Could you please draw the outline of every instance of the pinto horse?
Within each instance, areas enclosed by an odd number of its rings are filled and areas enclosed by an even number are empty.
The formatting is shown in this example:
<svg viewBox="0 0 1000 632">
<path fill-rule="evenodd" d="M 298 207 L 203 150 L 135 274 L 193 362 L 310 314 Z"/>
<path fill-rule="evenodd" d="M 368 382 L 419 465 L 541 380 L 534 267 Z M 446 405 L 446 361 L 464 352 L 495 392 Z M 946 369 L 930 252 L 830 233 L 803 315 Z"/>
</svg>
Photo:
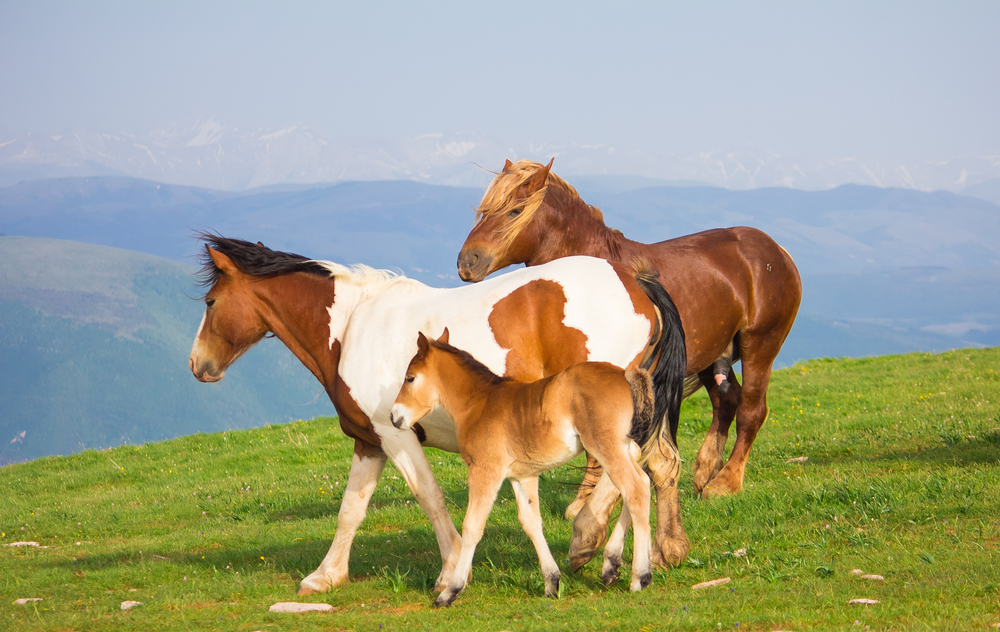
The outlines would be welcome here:
<svg viewBox="0 0 1000 632">
<path fill-rule="evenodd" d="M 546 597 L 558 597 L 560 572 L 543 535 L 538 494 L 538 474 L 570 461 L 584 449 L 596 457 L 626 501 L 611 543 L 606 549 L 602 578 L 607 586 L 618 580 L 625 534 L 634 521 L 635 529 L 631 590 L 640 591 L 652 581 L 650 566 L 649 479 L 637 463 L 642 454 L 659 448 L 665 418 L 654 419 L 651 377 L 642 369 L 625 370 L 606 363 L 580 363 L 534 383 L 517 382 L 497 376 L 469 354 L 448 344 L 448 328 L 435 342 L 418 333 L 417 352 L 406 369 L 404 382 L 391 410 L 390 419 L 396 428 L 406 430 L 440 407 L 455 421 L 460 453 L 468 468 L 469 500 L 462 530 L 462 551 L 456 569 L 434 605 L 449 606 L 467 584 L 475 551 L 503 480 L 510 479 L 515 495 L 520 523 L 537 551 L 544 577 Z M 683 377 L 683 367 L 678 366 L 678 377 Z"/>
<path fill-rule="evenodd" d="M 202 382 L 219 381 L 232 363 L 269 332 L 281 340 L 323 385 L 338 412 L 341 428 L 356 444 L 333 543 L 318 569 L 302 580 L 299 594 L 325 591 L 347 582 L 350 548 L 387 458 L 394 463 L 432 523 L 443 560 L 438 589 L 455 568 L 462 545 L 422 448 L 433 447 L 454 452 L 459 449 L 454 424 L 446 414 L 437 411 L 406 432 L 391 425 L 389 414 L 420 331 L 441 331 L 447 323 L 457 344 L 474 353 L 492 372 L 523 381 L 536 380 L 583 361 L 604 361 L 625 368 L 652 365 L 658 408 L 663 404 L 672 418 L 678 413 L 683 386 L 683 369 L 676 380 L 667 380 L 664 358 L 653 357 L 657 340 L 672 329 L 663 323 L 668 317 L 679 324 L 676 310 L 660 284 L 647 272 L 594 258 L 577 257 L 501 276 L 483 284 L 453 289 L 436 289 L 386 271 L 313 260 L 239 240 L 204 234 L 204 277 L 206 309 L 188 361 L 193 375 Z M 651 459 L 649 467 L 657 490 L 658 531 L 654 553 L 671 562 L 683 561 L 689 546 L 680 521 L 675 470 L 664 451 L 659 460 Z M 603 541 L 604 534 L 590 532 L 592 524 L 579 527 L 595 541 Z"/>
<path fill-rule="evenodd" d="M 520 262 L 532 267 L 571 255 L 589 255 L 617 262 L 644 256 L 661 273 L 660 280 L 676 303 L 685 330 L 690 393 L 698 388 L 698 380 L 707 389 L 714 409 L 710 430 L 698 453 L 694 469 L 694 490 L 706 496 L 734 494 L 741 490 L 750 449 L 768 413 L 766 394 L 773 362 L 791 328 L 801 300 L 801 280 L 790 255 L 762 231 L 747 227 L 710 230 L 653 244 L 637 243 L 605 225 L 601 211 L 585 203 L 573 187 L 550 171 L 551 166 L 525 160 L 512 163 L 508 159 L 502 172 L 493 180 L 477 210 L 477 221 L 457 258 L 460 278 L 476 283 L 495 271 Z M 729 365 L 727 381 L 716 381 L 712 364 L 721 357 L 732 362 L 742 359 L 742 388 Z M 729 459 L 724 464 L 723 453 L 734 416 L 738 435 Z"/>
</svg>

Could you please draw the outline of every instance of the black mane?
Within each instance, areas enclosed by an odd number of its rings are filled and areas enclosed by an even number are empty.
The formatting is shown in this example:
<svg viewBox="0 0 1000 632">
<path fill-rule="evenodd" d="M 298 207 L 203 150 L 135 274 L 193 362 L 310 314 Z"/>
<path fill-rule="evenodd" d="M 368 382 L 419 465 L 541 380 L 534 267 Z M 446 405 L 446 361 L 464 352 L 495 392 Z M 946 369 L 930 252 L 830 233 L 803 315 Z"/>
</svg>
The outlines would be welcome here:
<svg viewBox="0 0 1000 632">
<path fill-rule="evenodd" d="M 202 231 L 197 237 L 205 244 L 205 248 L 198 258 L 203 267 L 198 273 L 200 285 L 210 287 L 217 282 L 221 274 L 208 252 L 209 247 L 225 255 L 243 272 L 251 276 L 264 277 L 272 277 L 298 272 L 305 272 L 329 277 L 330 271 L 321 264 L 297 254 L 271 250 L 261 244 L 237 239 L 227 238 Z"/>
</svg>

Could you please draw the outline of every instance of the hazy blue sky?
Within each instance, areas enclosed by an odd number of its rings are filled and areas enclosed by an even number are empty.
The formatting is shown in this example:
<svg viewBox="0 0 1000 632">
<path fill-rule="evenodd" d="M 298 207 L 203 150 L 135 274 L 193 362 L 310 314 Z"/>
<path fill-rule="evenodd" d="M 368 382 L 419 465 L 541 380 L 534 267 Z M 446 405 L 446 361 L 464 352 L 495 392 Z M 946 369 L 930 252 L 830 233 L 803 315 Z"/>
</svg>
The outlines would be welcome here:
<svg viewBox="0 0 1000 632">
<path fill-rule="evenodd" d="M 145 132 L 161 124 L 184 123 L 209 115 L 238 126 L 258 128 L 304 123 L 333 135 L 408 136 L 434 132 L 481 132 L 512 141 L 612 144 L 683 153 L 756 144 L 784 154 L 825 157 L 857 154 L 898 159 L 937 159 L 962 153 L 1000 155 L 1000 2 L 655 2 L 257 3 L 235 2 L 26 2 L 3 0 L 0 4 L 0 129 L 6 137 L 27 131 L 54 132 L 80 127 L 103 131 Z"/>
</svg>

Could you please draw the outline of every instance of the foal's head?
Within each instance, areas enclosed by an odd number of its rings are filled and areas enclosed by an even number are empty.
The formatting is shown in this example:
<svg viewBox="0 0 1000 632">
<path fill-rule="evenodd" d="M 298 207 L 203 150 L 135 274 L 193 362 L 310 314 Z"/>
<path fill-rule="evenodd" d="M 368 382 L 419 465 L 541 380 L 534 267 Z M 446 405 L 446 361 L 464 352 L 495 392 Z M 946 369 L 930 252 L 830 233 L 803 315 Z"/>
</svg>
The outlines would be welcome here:
<svg viewBox="0 0 1000 632">
<path fill-rule="evenodd" d="M 516 263 L 528 263 L 541 250 L 547 233 L 559 228 L 558 216 L 562 213 L 586 212 L 600 216 L 600 211 L 587 205 L 572 186 L 550 171 L 554 160 L 547 165 L 527 160 L 507 161 L 503 170 L 490 184 L 477 210 L 477 223 L 467 238 L 458 258 L 459 275 L 465 281 L 478 282 L 494 271 Z"/>
<path fill-rule="evenodd" d="M 436 344 L 447 344 L 449 340 L 449 332 L 447 327 L 437 341 L 430 341 L 422 332 L 418 334 L 417 344 L 418 348 L 416 355 L 412 358 L 406 370 L 403 385 L 391 409 L 390 420 L 397 429 L 408 430 L 438 406 L 440 398 L 441 378 L 439 367 L 436 360 L 440 351 Z"/>
<path fill-rule="evenodd" d="M 299 255 L 270 250 L 261 244 L 204 234 L 205 250 L 203 254 L 201 275 L 208 290 L 204 298 L 206 307 L 203 319 L 195 338 L 189 360 L 189 367 L 196 378 L 204 383 L 220 381 L 231 364 L 271 330 L 261 315 L 260 299 L 253 291 L 254 284 L 261 279 L 299 271 L 328 275 L 327 271 L 319 264 Z"/>
</svg>

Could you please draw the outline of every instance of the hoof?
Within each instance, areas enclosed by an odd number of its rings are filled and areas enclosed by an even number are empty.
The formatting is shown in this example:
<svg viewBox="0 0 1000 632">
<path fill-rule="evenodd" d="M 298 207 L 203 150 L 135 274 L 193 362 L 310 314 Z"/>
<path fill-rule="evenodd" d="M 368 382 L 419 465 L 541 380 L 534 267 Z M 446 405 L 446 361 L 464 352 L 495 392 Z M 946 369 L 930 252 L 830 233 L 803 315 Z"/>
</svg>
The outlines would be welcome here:
<svg viewBox="0 0 1000 632">
<path fill-rule="evenodd" d="M 450 607 L 459 594 L 455 592 L 450 593 L 446 591 L 446 592 L 441 594 L 433 603 L 434 608 Z"/>
<path fill-rule="evenodd" d="M 610 557 L 605 559 L 604 567 L 602 571 L 601 579 L 605 586 L 610 586 L 616 582 L 617 582 L 620 577 L 620 569 L 622 565 L 622 561 L 620 557 Z"/>
<path fill-rule="evenodd" d="M 556 573 L 545 578 L 545 597 L 552 598 L 558 598 L 559 594 L 560 574 Z"/>
<path fill-rule="evenodd" d="M 709 498 L 733 495 L 740 492 L 742 487 L 741 482 L 733 482 L 723 475 L 719 475 L 712 479 L 704 488 L 701 492 L 702 498 Z"/>
<path fill-rule="evenodd" d="M 648 571 L 637 578 L 633 578 L 629 589 L 634 592 L 640 591 L 649 586 L 652 582 L 652 574 Z"/>
<path fill-rule="evenodd" d="M 689 544 L 686 538 L 669 539 L 665 539 L 662 543 L 658 541 L 654 543 L 651 559 L 651 563 L 654 568 L 666 568 L 679 566 L 687 557 L 689 553 Z"/>
<path fill-rule="evenodd" d="M 297 596 L 303 596 L 327 592 L 333 588 L 339 587 L 344 585 L 348 582 L 346 577 L 338 581 L 332 581 L 323 576 L 313 576 L 312 575 L 303 579 L 297 592 Z"/>
</svg>

